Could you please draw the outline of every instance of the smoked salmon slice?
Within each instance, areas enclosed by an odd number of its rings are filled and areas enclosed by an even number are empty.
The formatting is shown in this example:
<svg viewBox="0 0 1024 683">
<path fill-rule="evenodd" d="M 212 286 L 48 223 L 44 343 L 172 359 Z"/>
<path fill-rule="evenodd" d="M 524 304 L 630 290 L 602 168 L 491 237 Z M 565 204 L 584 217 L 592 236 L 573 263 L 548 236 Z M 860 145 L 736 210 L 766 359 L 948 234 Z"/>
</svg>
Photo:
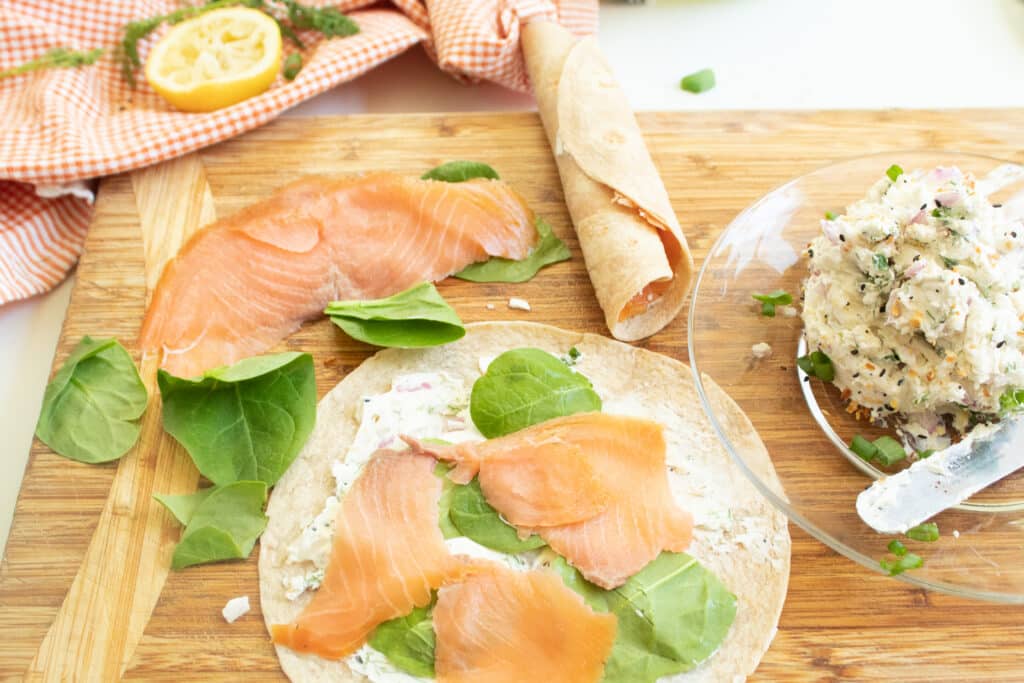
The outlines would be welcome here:
<svg viewBox="0 0 1024 683">
<path fill-rule="evenodd" d="M 435 670 L 438 683 L 519 683 L 526 681 L 581 683 L 600 680 L 616 636 L 617 620 L 614 615 L 596 613 L 555 574 L 543 571 L 520 572 L 494 565 L 464 578 L 462 582 L 442 587 L 432 614 L 435 633 Z"/>
<path fill-rule="evenodd" d="M 342 178 L 308 177 L 288 185 L 267 199 L 212 224 L 195 234 L 163 271 L 144 319 L 140 342 L 145 353 L 160 353 L 160 365 L 170 373 L 187 377 L 265 351 L 299 327 L 303 321 L 319 316 L 329 301 L 383 298 L 425 281 L 436 281 L 493 256 L 518 260 L 526 257 L 539 240 L 532 212 L 519 194 L 503 181 L 479 179 L 454 184 L 385 173 Z"/>
<path fill-rule="evenodd" d="M 665 550 L 680 552 L 688 548 L 692 535 L 692 516 L 676 505 L 669 487 L 662 425 L 639 418 L 591 412 L 552 419 L 497 439 L 442 447 L 406 439 L 416 451 L 457 464 L 448 475 L 461 484 L 477 476 L 487 502 L 524 535 L 535 532 L 591 582 L 608 590 L 619 586 Z M 543 478 L 537 472 L 546 469 Z"/>
<path fill-rule="evenodd" d="M 340 502 L 331 554 L 322 584 L 295 622 L 272 627 L 273 642 L 299 652 L 313 653 L 328 659 L 340 659 L 357 650 L 380 623 L 406 614 L 431 602 L 433 590 L 459 571 L 458 562 L 447 550 L 438 522 L 438 507 L 442 483 L 433 473 L 435 461 L 430 458 L 379 450 Z"/>
</svg>

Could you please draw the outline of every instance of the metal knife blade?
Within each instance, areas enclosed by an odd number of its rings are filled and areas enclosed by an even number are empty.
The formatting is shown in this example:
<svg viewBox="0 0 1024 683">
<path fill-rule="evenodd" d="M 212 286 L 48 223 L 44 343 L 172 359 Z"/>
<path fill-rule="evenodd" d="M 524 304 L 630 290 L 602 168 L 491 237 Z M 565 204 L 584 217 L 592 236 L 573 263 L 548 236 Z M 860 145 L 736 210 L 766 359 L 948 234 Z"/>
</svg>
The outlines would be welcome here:
<svg viewBox="0 0 1024 683">
<path fill-rule="evenodd" d="M 979 425 L 962 441 L 919 461 L 897 474 L 879 479 L 858 495 L 856 509 L 863 522 L 882 533 L 902 533 L 948 508 L 960 503 L 975 493 L 1024 466 L 1024 419 L 1019 418 L 991 425 Z"/>
</svg>

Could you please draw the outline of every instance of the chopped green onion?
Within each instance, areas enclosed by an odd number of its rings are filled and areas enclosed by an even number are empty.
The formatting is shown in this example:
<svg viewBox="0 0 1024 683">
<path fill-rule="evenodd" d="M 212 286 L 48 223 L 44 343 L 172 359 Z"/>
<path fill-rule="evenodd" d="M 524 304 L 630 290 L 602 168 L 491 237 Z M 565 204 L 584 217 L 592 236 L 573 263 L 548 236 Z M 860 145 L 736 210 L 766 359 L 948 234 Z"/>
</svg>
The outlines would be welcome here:
<svg viewBox="0 0 1024 683">
<path fill-rule="evenodd" d="M 285 59 L 283 67 L 283 75 L 287 80 L 291 81 L 297 76 L 303 65 L 303 61 L 301 53 L 293 52 Z"/>
<path fill-rule="evenodd" d="M 850 445 L 851 450 L 864 460 L 869 461 L 873 460 L 878 454 L 878 449 L 869 441 L 860 435 L 856 435 L 853 439 Z"/>
<path fill-rule="evenodd" d="M 825 219 L 831 221 L 835 220 L 837 218 L 836 214 L 830 211 L 826 211 L 824 214 Z"/>
<path fill-rule="evenodd" d="M 876 461 L 885 466 L 890 466 L 906 458 L 906 452 L 898 441 L 888 436 L 882 436 L 872 442 L 857 434 L 850 444 L 850 449 L 865 461 Z"/>
<path fill-rule="evenodd" d="M 959 264 L 958 260 L 944 256 L 940 256 L 946 268 L 952 269 L 955 266 Z"/>
<path fill-rule="evenodd" d="M 1000 398 L 1000 412 L 1004 415 L 1022 410 L 1024 407 L 1024 389 L 1015 389 L 1011 388 L 1004 391 Z"/>
<path fill-rule="evenodd" d="M 716 81 L 714 72 L 710 69 L 703 69 L 683 77 L 680 83 L 681 89 L 695 94 L 701 93 L 709 90 L 715 87 Z"/>
<path fill-rule="evenodd" d="M 900 443 L 891 437 L 887 436 L 882 436 L 874 441 L 873 444 L 878 452 L 876 459 L 882 464 L 886 466 L 890 466 L 906 458 L 906 452 Z"/>
<path fill-rule="evenodd" d="M 927 542 L 934 542 L 940 537 L 939 530 L 936 523 L 924 523 L 910 529 L 906 532 L 906 536 L 916 541 Z"/>
<path fill-rule="evenodd" d="M 774 317 L 776 313 L 776 305 L 789 305 L 793 300 L 791 295 L 783 290 L 776 290 L 768 294 L 752 294 L 752 298 L 762 303 L 761 314 L 767 317 Z"/>
<path fill-rule="evenodd" d="M 908 570 L 920 568 L 923 564 L 923 560 L 919 555 L 909 552 L 893 561 L 883 558 L 880 562 L 880 567 L 893 576 L 898 575 Z"/>
<path fill-rule="evenodd" d="M 753 294 L 752 296 L 756 301 L 771 303 L 779 305 L 786 305 L 792 303 L 793 300 L 790 294 L 783 290 L 776 290 L 768 294 Z"/>
<path fill-rule="evenodd" d="M 873 258 L 875 267 L 879 270 L 885 270 L 889 268 L 889 262 L 888 257 L 882 254 L 874 253 Z"/>
<path fill-rule="evenodd" d="M 905 546 L 902 542 L 897 539 L 892 539 L 894 540 L 890 541 L 887 547 L 889 552 L 897 556 L 897 557 L 901 557 L 907 554 L 907 550 Z"/>
<path fill-rule="evenodd" d="M 797 363 L 799 368 L 809 375 L 812 375 L 824 381 L 829 382 L 834 380 L 835 374 L 831 359 L 823 351 L 817 350 L 809 354 L 798 358 Z"/>
<path fill-rule="evenodd" d="M 887 169 L 886 174 L 891 181 L 895 182 L 903 173 L 903 169 L 899 165 L 893 164 Z"/>
<path fill-rule="evenodd" d="M 581 352 L 574 346 L 569 349 L 568 354 L 569 358 L 576 360 L 581 356 Z"/>
<path fill-rule="evenodd" d="M 925 449 L 925 450 L 917 452 L 918 459 L 925 459 L 929 457 L 934 454 L 935 450 L 933 449 Z"/>
</svg>

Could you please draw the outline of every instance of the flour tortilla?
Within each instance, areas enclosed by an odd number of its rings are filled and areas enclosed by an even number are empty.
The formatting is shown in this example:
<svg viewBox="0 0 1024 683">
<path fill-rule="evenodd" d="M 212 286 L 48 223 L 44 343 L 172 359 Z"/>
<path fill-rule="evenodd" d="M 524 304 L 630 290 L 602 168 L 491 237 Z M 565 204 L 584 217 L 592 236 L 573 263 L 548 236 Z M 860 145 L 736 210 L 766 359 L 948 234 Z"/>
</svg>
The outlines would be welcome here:
<svg viewBox="0 0 1024 683">
<path fill-rule="evenodd" d="M 479 360 L 515 348 L 532 347 L 563 355 L 574 346 L 582 353 L 575 368 L 589 378 L 605 402 L 605 411 L 644 415 L 665 424 L 671 487 L 680 504 L 695 515 L 694 541 L 688 551 L 708 568 L 738 597 L 737 617 L 719 651 L 695 670 L 663 679 L 671 682 L 730 681 L 753 672 L 772 640 L 786 594 L 790 561 L 790 540 L 785 517 L 760 496 L 724 450 L 702 410 L 689 367 L 670 358 L 595 335 L 575 333 L 538 323 L 472 323 L 462 341 L 429 349 L 380 351 L 351 373 L 320 401 L 315 429 L 300 455 L 275 488 L 268 509 L 269 523 L 261 541 L 259 567 L 262 610 L 268 627 L 293 621 L 312 597 L 308 592 L 291 602 L 286 598 L 282 580 L 309 567 L 285 564 L 288 547 L 334 492 L 331 462 L 343 458 L 357 433 L 356 407 L 362 397 L 387 392 L 397 375 L 440 370 L 470 385 L 480 375 Z M 722 390 L 705 377 L 705 386 L 727 433 L 764 480 L 781 494 L 781 488 L 765 448 L 745 415 Z M 367 679 L 349 670 L 345 664 L 276 647 L 284 672 L 295 682 L 362 681 Z M 714 519 L 706 512 L 709 505 L 727 506 L 731 514 Z"/>
<path fill-rule="evenodd" d="M 613 336 L 629 342 L 652 335 L 674 319 L 682 307 L 692 279 L 693 260 L 666 191 L 627 100 L 593 38 L 578 40 L 556 23 L 536 22 L 524 26 L 521 41 L 538 108 L 561 175 L 565 199 L 574 223 L 595 292 Z M 660 292 L 646 312 L 623 319 L 623 310 L 632 298 L 654 282 Z"/>
</svg>

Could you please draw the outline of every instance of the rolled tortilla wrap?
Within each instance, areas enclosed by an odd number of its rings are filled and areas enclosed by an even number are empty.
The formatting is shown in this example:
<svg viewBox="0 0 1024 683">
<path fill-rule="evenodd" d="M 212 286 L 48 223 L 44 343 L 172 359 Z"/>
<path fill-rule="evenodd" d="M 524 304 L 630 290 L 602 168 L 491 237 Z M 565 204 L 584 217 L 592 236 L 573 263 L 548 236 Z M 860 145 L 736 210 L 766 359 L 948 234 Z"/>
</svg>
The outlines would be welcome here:
<svg viewBox="0 0 1024 683">
<path fill-rule="evenodd" d="M 653 335 L 676 317 L 690 288 L 693 260 L 663 184 L 646 147 L 634 115 L 593 37 L 578 40 L 556 23 L 536 22 L 524 26 L 521 41 L 539 111 L 558 166 L 565 196 L 595 292 L 613 337 L 629 342 Z"/>
</svg>

